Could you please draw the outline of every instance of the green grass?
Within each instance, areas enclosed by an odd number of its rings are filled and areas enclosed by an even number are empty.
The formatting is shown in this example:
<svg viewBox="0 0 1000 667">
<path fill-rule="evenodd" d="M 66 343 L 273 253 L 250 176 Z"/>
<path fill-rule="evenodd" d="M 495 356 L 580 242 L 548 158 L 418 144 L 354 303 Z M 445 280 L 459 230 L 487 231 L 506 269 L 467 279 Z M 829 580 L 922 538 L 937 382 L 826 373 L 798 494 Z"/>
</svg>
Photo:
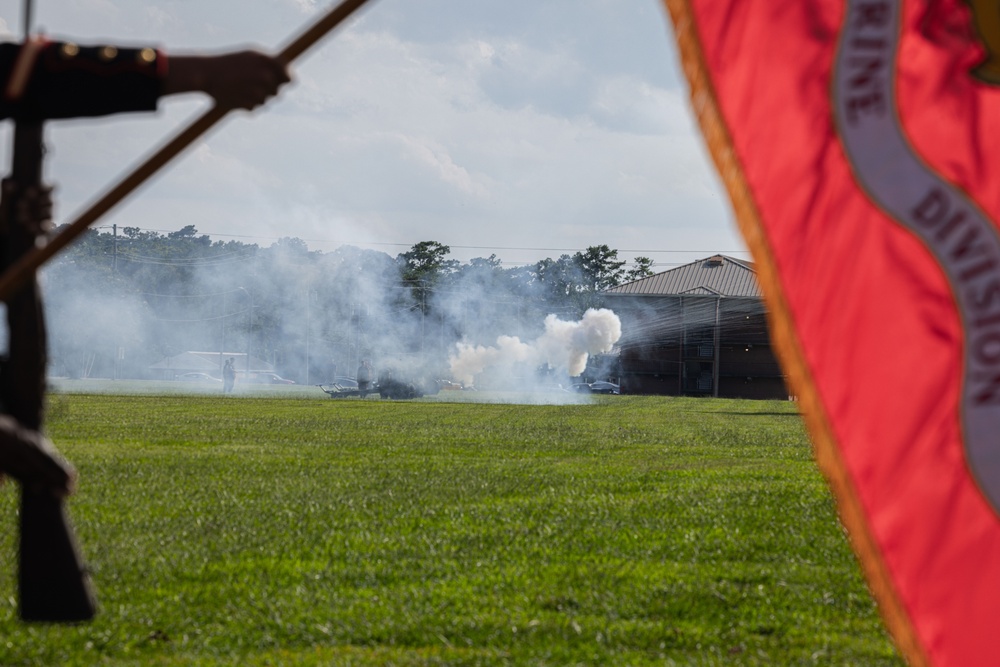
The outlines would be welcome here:
<svg viewBox="0 0 1000 667">
<path fill-rule="evenodd" d="M 21 625 L 15 607 L 16 494 L 11 486 L 0 492 L 0 511 L 10 529 L 0 533 L 0 665 L 900 665 L 837 520 L 828 489 L 816 469 L 800 420 L 789 403 L 606 396 L 578 406 L 455 403 L 429 399 L 401 402 L 326 399 L 316 390 L 317 398 L 56 394 L 50 402 L 49 435 L 80 469 L 82 485 L 69 506 L 98 588 L 102 612 L 96 622 L 72 627 Z"/>
</svg>

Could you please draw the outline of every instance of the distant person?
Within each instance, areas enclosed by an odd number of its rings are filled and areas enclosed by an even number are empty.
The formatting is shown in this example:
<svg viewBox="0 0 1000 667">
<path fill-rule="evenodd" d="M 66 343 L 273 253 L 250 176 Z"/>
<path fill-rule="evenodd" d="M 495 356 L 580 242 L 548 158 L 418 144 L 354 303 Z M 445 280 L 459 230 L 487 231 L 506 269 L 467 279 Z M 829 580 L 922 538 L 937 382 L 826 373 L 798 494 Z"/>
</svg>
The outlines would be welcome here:
<svg viewBox="0 0 1000 667">
<path fill-rule="evenodd" d="M 159 97 L 193 91 L 208 93 L 218 107 L 252 109 L 262 104 L 290 79 L 284 64 L 275 58 L 255 51 L 240 51 L 215 55 L 188 55 L 170 56 L 155 48 L 123 48 L 109 45 L 85 46 L 34 38 L 25 44 L 0 43 L 0 119 L 12 118 L 30 123 L 56 119 L 103 116 L 116 113 L 155 110 Z M 7 300 L 8 358 L 4 365 L 3 412 L 0 416 L 0 476 L 6 474 L 31 487 L 44 487 L 61 496 L 72 492 L 76 472 L 60 455 L 41 434 L 44 408 L 34 399 L 39 393 L 22 388 L 45 386 L 45 331 L 41 300 L 34 280 Z M 3 183 L 0 210 L 0 255 L 8 266 L 22 253 L 44 239 L 51 226 L 51 187 L 26 186 L 7 178 Z"/>
<path fill-rule="evenodd" d="M 357 371 L 356 381 L 357 380 L 359 392 L 362 398 L 364 398 L 370 390 L 373 376 L 373 369 L 368 359 L 362 361 Z"/>
<path fill-rule="evenodd" d="M 235 363 L 234 358 L 230 358 L 224 363 L 223 374 L 223 390 L 224 394 L 231 393 L 233 392 L 236 378 Z"/>
</svg>

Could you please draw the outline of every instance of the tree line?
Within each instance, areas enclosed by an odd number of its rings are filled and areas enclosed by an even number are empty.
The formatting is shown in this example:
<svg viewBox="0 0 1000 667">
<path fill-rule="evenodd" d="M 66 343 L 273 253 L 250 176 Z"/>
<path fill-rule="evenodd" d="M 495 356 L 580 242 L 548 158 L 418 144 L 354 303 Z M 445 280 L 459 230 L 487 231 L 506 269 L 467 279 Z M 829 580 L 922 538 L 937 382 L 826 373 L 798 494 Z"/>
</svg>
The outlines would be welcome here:
<svg viewBox="0 0 1000 667">
<path fill-rule="evenodd" d="M 333 374 L 352 375 L 360 359 L 389 359 L 442 367 L 457 341 L 489 345 L 500 335 L 538 336 L 545 315 L 554 313 L 565 319 L 577 319 L 589 308 L 601 305 L 601 291 L 653 274 L 651 259 L 640 256 L 630 267 L 606 244 L 525 266 L 506 268 L 495 254 L 461 262 L 450 257 L 450 246 L 434 241 L 422 241 L 394 257 L 383 252 L 344 245 L 331 252 L 312 251 L 300 238 L 283 238 L 268 247 L 237 241 L 213 240 L 190 225 L 166 234 L 128 226 L 114 231 L 90 230 L 46 268 L 42 277 L 47 298 L 52 373 L 74 377 L 157 378 L 149 365 L 186 351 L 239 352 L 272 365 L 277 373 L 300 382 L 324 382 Z"/>
</svg>

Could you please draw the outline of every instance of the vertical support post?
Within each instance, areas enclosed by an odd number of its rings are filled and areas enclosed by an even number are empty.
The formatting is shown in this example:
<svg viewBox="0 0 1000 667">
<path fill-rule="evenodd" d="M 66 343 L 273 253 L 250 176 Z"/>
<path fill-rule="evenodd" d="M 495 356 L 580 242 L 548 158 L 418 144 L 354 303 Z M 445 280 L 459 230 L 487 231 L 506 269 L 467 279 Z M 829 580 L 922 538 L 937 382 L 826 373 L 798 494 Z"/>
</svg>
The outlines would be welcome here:
<svg viewBox="0 0 1000 667">
<path fill-rule="evenodd" d="M 684 378 L 686 371 L 684 348 L 686 341 L 686 326 L 683 297 L 678 297 L 678 314 L 680 323 L 679 332 L 678 361 L 678 378 L 677 395 L 681 397 L 684 393 Z"/>
<path fill-rule="evenodd" d="M 719 397 L 720 360 L 721 358 L 720 349 L 721 338 L 720 321 L 720 316 L 721 296 L 716 297 L 714 333 L 713 338 L 713 397 Z"/>
</svg>

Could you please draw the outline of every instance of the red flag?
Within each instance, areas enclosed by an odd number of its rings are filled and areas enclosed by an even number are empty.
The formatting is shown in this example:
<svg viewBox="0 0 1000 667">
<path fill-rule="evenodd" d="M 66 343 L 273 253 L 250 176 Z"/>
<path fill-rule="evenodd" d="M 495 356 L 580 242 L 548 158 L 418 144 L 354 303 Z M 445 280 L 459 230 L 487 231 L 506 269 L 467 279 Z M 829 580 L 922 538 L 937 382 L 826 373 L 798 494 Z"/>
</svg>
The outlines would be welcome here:
<svg viewBox="0 0 1000 667">
<path fill-rule="evenodd" d="M 663 0 L 672 16 L 697 118 L 732 199 L 739 223 L 755 258 L 771 313 L 772 336 L 799 399 L 821 466 L 836 495 L 842 517 L 886 621 L 904 656 L 913 664 L 965 667 L 998 662 L 1000 606 L 1000 231 L 1000 90 L 988 82 L 1000 80 L 991 48 L 1000 42 L 1000 5 L 995 1 L 917 0 Z"/>
</svg>

